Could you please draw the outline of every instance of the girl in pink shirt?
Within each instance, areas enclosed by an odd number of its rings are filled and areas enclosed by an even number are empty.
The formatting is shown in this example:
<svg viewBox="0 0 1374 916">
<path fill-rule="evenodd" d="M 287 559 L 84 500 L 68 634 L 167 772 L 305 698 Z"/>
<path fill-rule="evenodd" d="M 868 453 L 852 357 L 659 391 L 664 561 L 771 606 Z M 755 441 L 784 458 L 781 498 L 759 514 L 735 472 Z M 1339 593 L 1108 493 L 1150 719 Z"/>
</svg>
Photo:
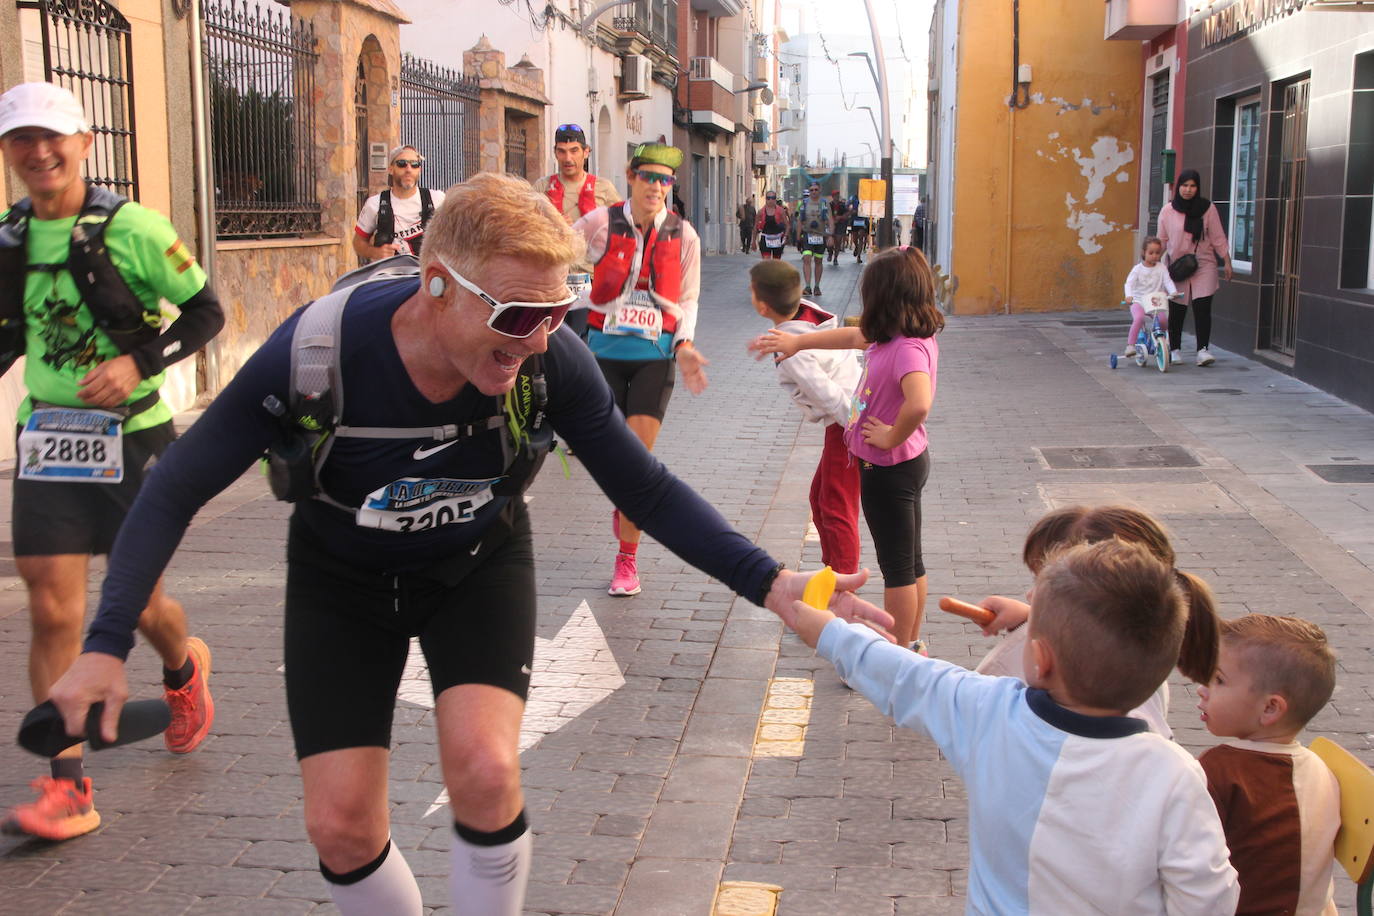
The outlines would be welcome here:
<svg viewBox="0 0 1374 916">
<path fill-rule="evenodd" d="M 921 493 L 930 472 L 925 422 L 934 400 L 939 350 L 935 335 L 944 327 L 944 319 L 935 302 L 933 275 L 921 250 L 905 246 L 874 256 L 859 283 L 863 309 L 859 326 L 796 335 L 767 332 L 749 345 L 757 353 L 780 353 L 785 359 L 802 348 L 865 349 L 865 369 L 854 398 L 845 434 L 846 447 L 861 463 L 861 501 L 883 572 L 885 608 L 897 621 L 891 631 L 898 643 L 924 652 L 924 643 L 917 639 L 928 587 L 921 549 Z"/>
</svg>

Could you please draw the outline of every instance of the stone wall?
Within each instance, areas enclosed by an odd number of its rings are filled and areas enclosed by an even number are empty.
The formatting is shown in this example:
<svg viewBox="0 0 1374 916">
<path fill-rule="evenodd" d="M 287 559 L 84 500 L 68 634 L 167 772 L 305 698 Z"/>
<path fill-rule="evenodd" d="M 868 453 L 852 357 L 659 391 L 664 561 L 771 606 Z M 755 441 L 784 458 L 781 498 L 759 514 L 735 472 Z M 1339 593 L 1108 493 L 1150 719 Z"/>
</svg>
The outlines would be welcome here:
<svg viewBox="0 0 1374 916">
<path fill-rule="evenodd" d="M 547 156 L 543 139 L 545 135 L 544 117 L 549 101 L 544 91 L 543 71 L 525 58 L 511 68 L 506 66 L 504 53 L 492 47 L 484 34 L 475 46 L 462 54 L 464 74 L 479 77 L 481 90 L 480 115 L 480 168 L 485 171 L 506 172 L 507 126 L 518 125 L 526 130 L 524 173 L 531 181 L 540 176 Z"/>
</svg>

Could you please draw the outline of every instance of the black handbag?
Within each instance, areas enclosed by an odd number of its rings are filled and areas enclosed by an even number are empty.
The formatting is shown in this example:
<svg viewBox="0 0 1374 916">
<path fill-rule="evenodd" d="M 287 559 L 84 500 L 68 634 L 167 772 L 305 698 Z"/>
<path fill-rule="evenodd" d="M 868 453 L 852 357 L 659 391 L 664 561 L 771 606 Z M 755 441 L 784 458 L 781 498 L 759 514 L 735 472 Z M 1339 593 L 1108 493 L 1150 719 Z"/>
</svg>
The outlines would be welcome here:
<svg viewBox="0 0 1374 916">
<path fill-rule="evenodd" d="M 1198 261 L 1195 253 L 1185 253 L 1169 263 L 1167 269 L 1170 277 L 1177 283 L 1184 281 L 1191 277 L 1198 270 Z"/>
<path fill-rule="evenodd" d="M 1183 254 L 1176 258 L 1171 260 L 1167 267 L 1168 274 L 1175 283 L 1179 283 L 1188 279 L 1198 270 L 1199 264 L 1196 254 L 1200 242 L 1200 238 L 1195 245 L 1194 252 Z"/>
</svg>

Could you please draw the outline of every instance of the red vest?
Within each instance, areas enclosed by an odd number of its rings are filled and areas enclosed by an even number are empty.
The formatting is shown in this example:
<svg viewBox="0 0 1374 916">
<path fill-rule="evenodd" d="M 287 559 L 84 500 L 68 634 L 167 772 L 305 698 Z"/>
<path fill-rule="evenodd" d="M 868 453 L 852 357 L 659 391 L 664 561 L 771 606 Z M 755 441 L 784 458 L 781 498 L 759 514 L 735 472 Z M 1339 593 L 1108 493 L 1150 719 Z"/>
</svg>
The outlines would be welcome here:
<svg viewBox="0 0 1374 916">
<path fill-rule="evenodd" d="M 578 207 L 581 214 L 585 215 L 597 207 L 595 196 L 597 178 L 588 173 L 578 196 Z M 561 216 L 563 212 L 565 189 L 557 174 L 550 176 L 546 194 Z"/>
<path fill-rule="evenodd" d="M 609 206 L 607 249 L 594 267 L 590 299 L 594 306 L 603 306 L 614 302 L 624 296 L 637 245 L 633 224 L 625 214 L 623 204 Z M 646 254 L 642 260 L 637 285 L 646 287 L 658 296 L 675 303 L 679 300 L 682 285 L 681 252 L 682 220 L 670 211 L 657 230 L 651 229 L 644 240 Z M 604 325 L 604 313 L 592 309 L 588 317 L 589 326 L 599 330 Z M 676 328 L 676 316 L 664 310 L 663 330 L 671 334 Z"/>
</svg>

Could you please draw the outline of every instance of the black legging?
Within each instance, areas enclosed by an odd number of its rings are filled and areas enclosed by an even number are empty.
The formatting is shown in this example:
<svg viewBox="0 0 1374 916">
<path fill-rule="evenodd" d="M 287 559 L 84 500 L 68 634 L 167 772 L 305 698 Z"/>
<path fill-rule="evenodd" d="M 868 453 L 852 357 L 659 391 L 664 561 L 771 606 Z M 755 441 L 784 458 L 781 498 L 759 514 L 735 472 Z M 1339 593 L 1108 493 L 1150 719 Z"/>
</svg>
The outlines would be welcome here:
<svg viewBox="0 0 1374 916">
<path fill-rule="evenodd" d="M 1197 349 L 1201 350 L 1208 347 L 1210 338 L 1212 295 L 1194 299 L 1191 304 L 1193 308 Z M 1183 322 L 1189 308 L 1188 304 L 1183 302 L 1169 301 L 1169 322 L 1168 333 L 1171 350 L 1180 350 Z"/>
<path fill-rule="evenodd" d="M 885 588 L 897 588 L 911 585 L 926 574 L 921 547 L 921 495 L 930 471 L 929 448 L 915 458 L 890 466 L 878 466 L 865 461 L 860 464 L 861 506 L 873 540 Z"/>
</svg>

